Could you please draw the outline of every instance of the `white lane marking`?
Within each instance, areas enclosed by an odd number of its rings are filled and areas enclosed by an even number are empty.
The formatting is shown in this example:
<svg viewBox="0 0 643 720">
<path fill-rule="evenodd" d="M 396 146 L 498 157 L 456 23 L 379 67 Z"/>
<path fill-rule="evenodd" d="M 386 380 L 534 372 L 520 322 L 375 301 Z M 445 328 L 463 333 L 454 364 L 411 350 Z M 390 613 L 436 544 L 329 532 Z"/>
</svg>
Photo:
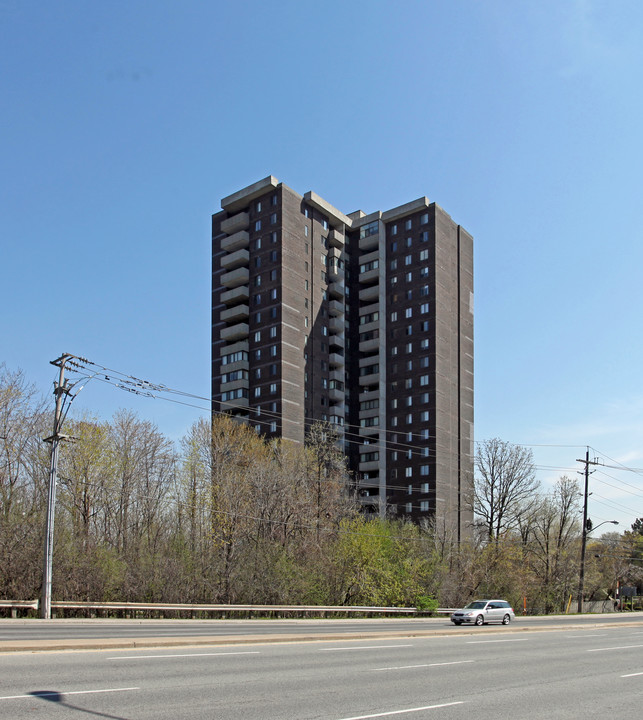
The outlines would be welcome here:
<svg viewBox="0 0 643 720">
<path fill-rule="evenodd" d="M 245 655 L 254 654 L 260 654 L 260 651 L 245 651 L 243 652 L 229 652 L 207 653 L 168 654 L 164 655 L 148 655 L 118 656 L 107 658 L 110 660 L 127 660 L 150 659 L 178 658 L 181 657 L 196 657 L 219 656 Z"/>
<path fill-rule="evenodd" d="M 23 699 L 33 699 L 53 697 L 64 697 L 72 695 L 92 694 L 140 690 L 140 687 L 129 687 L 125 688 L 118 688 L 78 691 L 62 691 L 40 692 L 36 692 L 24 695 L 5 696 L 0 698 L 0 700 Z"/>
<path fill-rule="evenodd" d="M 614 647 L 602 648 L 588 649 L 587 652 L 600 652 L 613 650 L 617 650 L 630 649 L 639 648 L 643 647 L 643 645 L 631 645 L 629 646 L 624 646 Z"/>
<path fill-rule="evenodd" d="M 630 674 L 622 675 L 621 677 L 623 678 L 639 676 L 643 675 L 643 672 L 639 672 Z"/>
<path fill-rule="evenodd" d="M 482 644 L 495 643 L 514 642 L 518 642 L 527 641 L 527 638 L 521 638 L 519 639 L 509 639 L 489 640 L 467 641 L 466 645 L 467 644 Z"/>
<path fill-rule="evenodd" d="M 401 645 L 383 646 L 366 646 L 352 647 L 330 648 L 322 648 L 321 651 L 324 652 L 329 652 L 349 650 L 361 650 L 384 649 L 396 648 L 409 647 L 413 647 L 413 644 L 399 644 Z"/>
<path fill-rule="evenodd" d="M 564 637 L 569 638 L 582 638 L 580 639 L 591 637 L 605 637 L 605 634 L 593 634 L 583 635 L 577 634 L 579 635 L 568 635 Z"/>
<path fill-rule="evenodd" d="M 442 708 L 463 704 L 463 701 L 458 701 L 456 702 L 446 703 L 426 706 L 401 710 L 358 716 L 339 719 L 342 720 L 367 720 L 371 718 L 376 718 L 402 714 Z"/>
<path fill-rule="evenodd" d="M 378 668 L 372 669 L 372 671 L 399 670 L 404 669 L 422 668 L 427 667 L 448 666 L 469 663 L 476 662 L 472 660 L 467 660 L 465 661 L 457 661 L 437 663 L 415 665 L 405 666 L 397 666 Z"/>
</svg>

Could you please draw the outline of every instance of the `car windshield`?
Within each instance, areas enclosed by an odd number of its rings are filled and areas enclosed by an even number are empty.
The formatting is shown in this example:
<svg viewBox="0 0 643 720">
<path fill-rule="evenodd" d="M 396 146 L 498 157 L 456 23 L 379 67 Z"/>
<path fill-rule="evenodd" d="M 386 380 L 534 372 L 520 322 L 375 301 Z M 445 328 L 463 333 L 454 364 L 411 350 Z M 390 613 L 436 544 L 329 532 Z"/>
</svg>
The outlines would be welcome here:
<svg viewBox="0 0 643 720">
<path fill-rule="evenodd" d="M 466 605 L 464 609 L 482 609 L 486 606 L 486 602 L 480 601 L 475 601 Z"/>
</svg>

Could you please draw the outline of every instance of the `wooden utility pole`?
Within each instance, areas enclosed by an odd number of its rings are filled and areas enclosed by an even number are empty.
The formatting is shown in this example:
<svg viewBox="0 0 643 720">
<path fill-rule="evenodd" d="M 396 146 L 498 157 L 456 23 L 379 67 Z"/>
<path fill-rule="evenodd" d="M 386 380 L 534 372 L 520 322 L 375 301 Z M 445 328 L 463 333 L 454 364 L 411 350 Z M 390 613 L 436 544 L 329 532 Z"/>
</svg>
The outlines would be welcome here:
<svg viewBox="0 0 643 720">
<path fill-rule="evenodd" d="M 42 593 L 40 605 L 40 617 L 44 619 L 51 619 L 51 595 L 54 527 L 57 473 L 58 445 L 63 436 L 61 436 L 63 396 L 69 392 L 64 376 L 66 361 L 74 356 L 63 354 L 61 357 L 50 363 L 59 367 L 59 378 L 58 383 L 54 383 L 54 393 L 56 400 L 53 428 L 53 434 L 44 440 L 51 443 L 51 460 L 49 477 L 48 500 L 46 526 Z"/>
<path fill-rule="evenodd" d="M 599 462 L 589 460 L 589 446 L 586 451 L 585 459 L 577 459 L 578 462 L 584 463 L 585 467 L 584 474 L 585 479 L 584 484 L 583 521 L 579 579 L 578 598 L 578 613 L 582 613 L 583 609 L 584 576 L 585 570 L 585 558 L 588 529 L 588 498 L 589 494 L 588 490 L 589 480 L 589 465 L 599 465 Z"/>
</svg>

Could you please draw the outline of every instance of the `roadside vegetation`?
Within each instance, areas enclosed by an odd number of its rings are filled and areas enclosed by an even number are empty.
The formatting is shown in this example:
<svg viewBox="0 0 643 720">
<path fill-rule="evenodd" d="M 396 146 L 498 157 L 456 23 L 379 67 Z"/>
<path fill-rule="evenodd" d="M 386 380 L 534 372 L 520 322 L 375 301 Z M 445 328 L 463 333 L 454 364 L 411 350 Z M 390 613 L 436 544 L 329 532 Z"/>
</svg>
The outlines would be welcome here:
<svg viewBox="0 0 643 720">
<path fill-rule="evenodd" d="M 253 430 L 226 417 L 196 421 L 177 447 L 150 422 L 123 410 L 106 422 L 87 416 L 67 419 L 64 432 L 71 437 L 60 447 L 55 534 L 53 599 L 60 600 L 155 602 L 414 606 L 424 609 L 459 606 L 475 596 L 505 597 L 521 612 L 526 597 L 527 612 L 563 612 L 577 588 L 581 530 L 580 495 L 577 480 L 562 476 L 551 491 L 544 494 L 536 482 L 531 452 L 497 439 L 479 443 L 473 505 L 476 520 L 469 541 L 459 545 L 438 525 L 416 525 L 399 518 L 368 520 L 359 513 L 354 478 L 350 477 L 330 426 L 313 426 L 305 446 L 262 440 Z M 34 599 L 40 593 L 50 447 L 41 440 L 50 433 L 51 412 L 23 375 L 0 366 L 0 599 Z M 585 580 L 586 596 L 610 602 L 618 583 L 641 586 L 643 579 L 643 518 L 626 531 L 588 540 Z"/>
</svg>

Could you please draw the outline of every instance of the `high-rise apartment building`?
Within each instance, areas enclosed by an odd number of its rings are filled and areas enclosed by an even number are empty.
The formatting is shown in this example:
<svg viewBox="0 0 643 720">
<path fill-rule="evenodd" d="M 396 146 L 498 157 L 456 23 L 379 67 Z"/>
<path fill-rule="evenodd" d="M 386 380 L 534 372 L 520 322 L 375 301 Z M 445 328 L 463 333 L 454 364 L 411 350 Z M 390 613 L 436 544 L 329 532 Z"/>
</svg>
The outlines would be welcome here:
<svg viewBox="0 0 643 720">
<path fill-rule="evenodd" d="M 225 411 L 243 419 L 265 435 L 303 442 L 307 426 L 322 419 L 337 426 L 365 512 L 433 520 L 463 537 L 471 526 L 470 492 L 473 480 L 473 250 L 472 237 L 438 206 L 424 197 L 384 212 L 344 214 L 311 191 L 301 195 L 271 176 L 222 199 L 220 212 L 213 215 L 212 316 L 212 411 Z"/>
</svg>

